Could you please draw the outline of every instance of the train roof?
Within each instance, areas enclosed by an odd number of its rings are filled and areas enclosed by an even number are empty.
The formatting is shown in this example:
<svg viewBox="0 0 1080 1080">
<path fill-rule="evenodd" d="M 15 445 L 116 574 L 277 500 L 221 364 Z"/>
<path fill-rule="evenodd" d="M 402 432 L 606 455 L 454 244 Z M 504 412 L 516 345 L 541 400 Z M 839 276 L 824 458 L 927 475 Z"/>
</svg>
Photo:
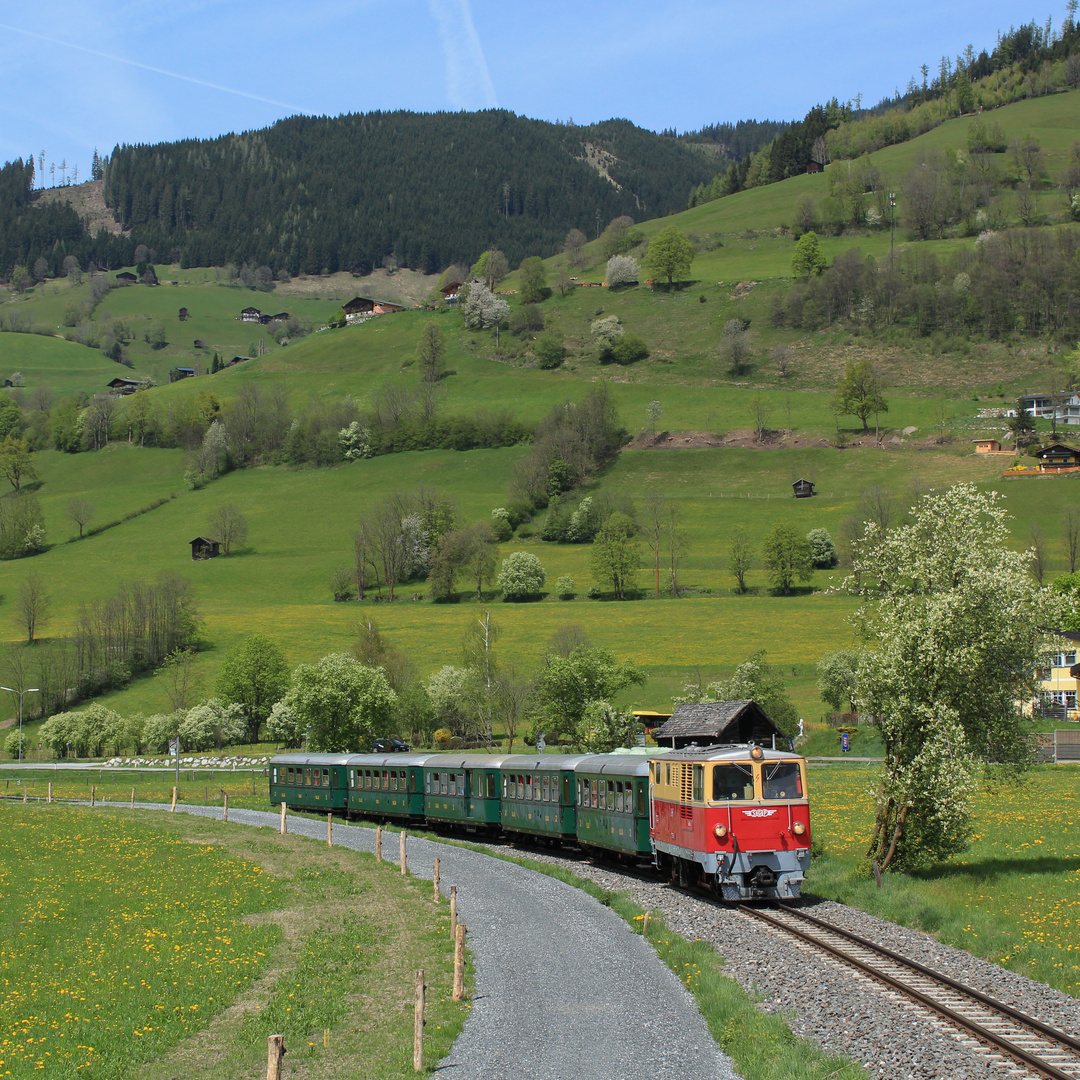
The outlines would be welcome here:
<svg viewBox="0 0 1080 1080">
<path fill-rule="evenodd" d="M 612 775 L 642 777 L 648 776 L 650 760 L 638 754 L 610 754 L 608 755 L 590 755 L 579 761 L 575 768 L 575 773 L 583 774 Z"/>
<path fill-rule="evenodd" d="M 759 747 L 755 744 L 745 743 L 743 744 L 718 744 L 710 746 L 688 746 L 681 749 L 653 755 L 649 760 L 674 761 L 705 761 L 744 760 L 750 757 L 752 750 L 761 749 L 761 760 L 802 760 L 802 755 L 784 750 L 772 749 L 768 747 Z"/>
<path fill-rule="evenodd" d="M 499 769 L 508 758 L 516 757 L 520 755 L 496 754 L 471 754 L 463 755 L 459 752 L 431 754 L 424 763 L 426 768 L 469 769 L 485 768 L 490 769 Z"/>
<path fill-rule="evenodd" d="M 429 758 L 441 756 L 431 753 L 391 752 L 393 753 L 376 753 L 351 755 L 348 759 L 348 765 L 355 767 L 421 767 Z"/>
<path fill-rule="evenodd" d="M 522 754 L 504 757 L 501 768 L 508 769 L 518 769 L 534 771 L 551 770 L 573 770 L 576 764 L 588 756 L 580 754 L 573 755 L 561 754 Z"/>
<path fill-rule="evenodd" d="M 281 754 L 271 757 L 270 765 L 305 766 L 341 765 L 346 764 L 354 755 L 349 754 L 319 753 L 301 753 Z"/>
</svg>

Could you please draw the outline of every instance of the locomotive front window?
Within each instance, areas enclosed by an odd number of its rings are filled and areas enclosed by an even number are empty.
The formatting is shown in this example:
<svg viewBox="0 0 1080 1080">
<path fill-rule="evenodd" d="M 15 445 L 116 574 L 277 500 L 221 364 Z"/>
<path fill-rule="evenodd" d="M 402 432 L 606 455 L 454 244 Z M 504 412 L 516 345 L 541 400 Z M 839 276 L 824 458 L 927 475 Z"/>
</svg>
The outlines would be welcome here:
<svg viewBox="0 0 1080 1080">
<path fill-rule="evenodd" d="M 715 766 L 713 770 L 713 801 L 721 801 L 753 799 L 754 794 L 753 768 L 748 764 L 731 763 Z"/>
<path fill-rule="evenodd" d="M 800 768 L 797 763 L 790 762 L 766 763 L 762 770 L 762 790 L 764 799 L 802 798 L 803 793 Z"/>
</svg>

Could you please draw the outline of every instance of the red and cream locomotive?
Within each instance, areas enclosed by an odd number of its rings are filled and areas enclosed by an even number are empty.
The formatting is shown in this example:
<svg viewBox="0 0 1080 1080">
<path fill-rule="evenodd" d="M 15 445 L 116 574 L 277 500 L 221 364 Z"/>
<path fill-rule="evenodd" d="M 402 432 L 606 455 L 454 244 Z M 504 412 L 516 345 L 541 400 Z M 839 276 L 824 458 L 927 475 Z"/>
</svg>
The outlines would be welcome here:
<svg viewBox="0 0 1080 1080">
<path fill-rule="evenodd" d="M 811 843 L 805 760 L 799 755 L 751 744 L 683 748 L 650 759 L 650 832 L 656 865 L 685 887 L 704 883 L 725 901 L 798 898 L 809 863 Z"/>
</svg>

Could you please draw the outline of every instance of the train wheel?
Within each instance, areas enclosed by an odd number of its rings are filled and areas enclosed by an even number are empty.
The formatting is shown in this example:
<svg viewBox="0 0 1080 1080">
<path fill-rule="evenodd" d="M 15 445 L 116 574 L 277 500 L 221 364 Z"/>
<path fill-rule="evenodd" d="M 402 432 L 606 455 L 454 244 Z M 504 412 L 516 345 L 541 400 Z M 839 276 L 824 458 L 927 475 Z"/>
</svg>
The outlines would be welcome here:
<svg viewBox="0 0 1080 1080">
<path fill-rule="evenodd" d="M 695 875 L 693 869 L 695 865 L 684 859 L 677 859 L 677 872 L 679 888 L 688 889 L 693 887 Z"/>
</svg>

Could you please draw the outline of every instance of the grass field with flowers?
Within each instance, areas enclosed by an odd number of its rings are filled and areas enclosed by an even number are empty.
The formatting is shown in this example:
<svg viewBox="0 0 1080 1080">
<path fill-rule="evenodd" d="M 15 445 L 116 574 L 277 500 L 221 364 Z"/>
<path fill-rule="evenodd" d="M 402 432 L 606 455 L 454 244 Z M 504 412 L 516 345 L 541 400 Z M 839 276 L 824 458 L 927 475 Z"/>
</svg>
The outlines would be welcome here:
<svg viewBox="0 0 1080 1080">
<path fill-rule="evenodd" d="M 432 1067 L 446 1053 L 463 1020 L 467 1006 L 451 1003 L 452 956 L 445 905 L 433 906 L 429 889 L 368 856 L 274 833 L 253 837 L 250 829 L 205 819 L 59 805 L 0 804 L 0 1078 L 33 1076 L 157 1080 L 178 1076 L 235 1080 L 256 1074 L 264 1064 L 267 1034 L 284 1032 L 292 1076 L 304 1061 L 320 1075 L 363 1067 L 371 1078 L 412 1076 L 412 972 L 423 966 L 429 986 L 427 1060 Z"/>
<path fill-rule="evenodd" d="M 872 830 L 875 766 L 844 765 L 814 768 L 810 776 L 814 842 L 826 852 L 812 864 L 807 891 L 850 904 L 896 922 L 931 932 L 940 940 L 1080 997 L 1080 769 L 1068 766 L 1038 766 L 1019 782 L 983 785 L 975 800 L 974 836 L 968 852 L 916 874 L 886 874 L 880 890 L 858 870 Z"/>
</svg>

